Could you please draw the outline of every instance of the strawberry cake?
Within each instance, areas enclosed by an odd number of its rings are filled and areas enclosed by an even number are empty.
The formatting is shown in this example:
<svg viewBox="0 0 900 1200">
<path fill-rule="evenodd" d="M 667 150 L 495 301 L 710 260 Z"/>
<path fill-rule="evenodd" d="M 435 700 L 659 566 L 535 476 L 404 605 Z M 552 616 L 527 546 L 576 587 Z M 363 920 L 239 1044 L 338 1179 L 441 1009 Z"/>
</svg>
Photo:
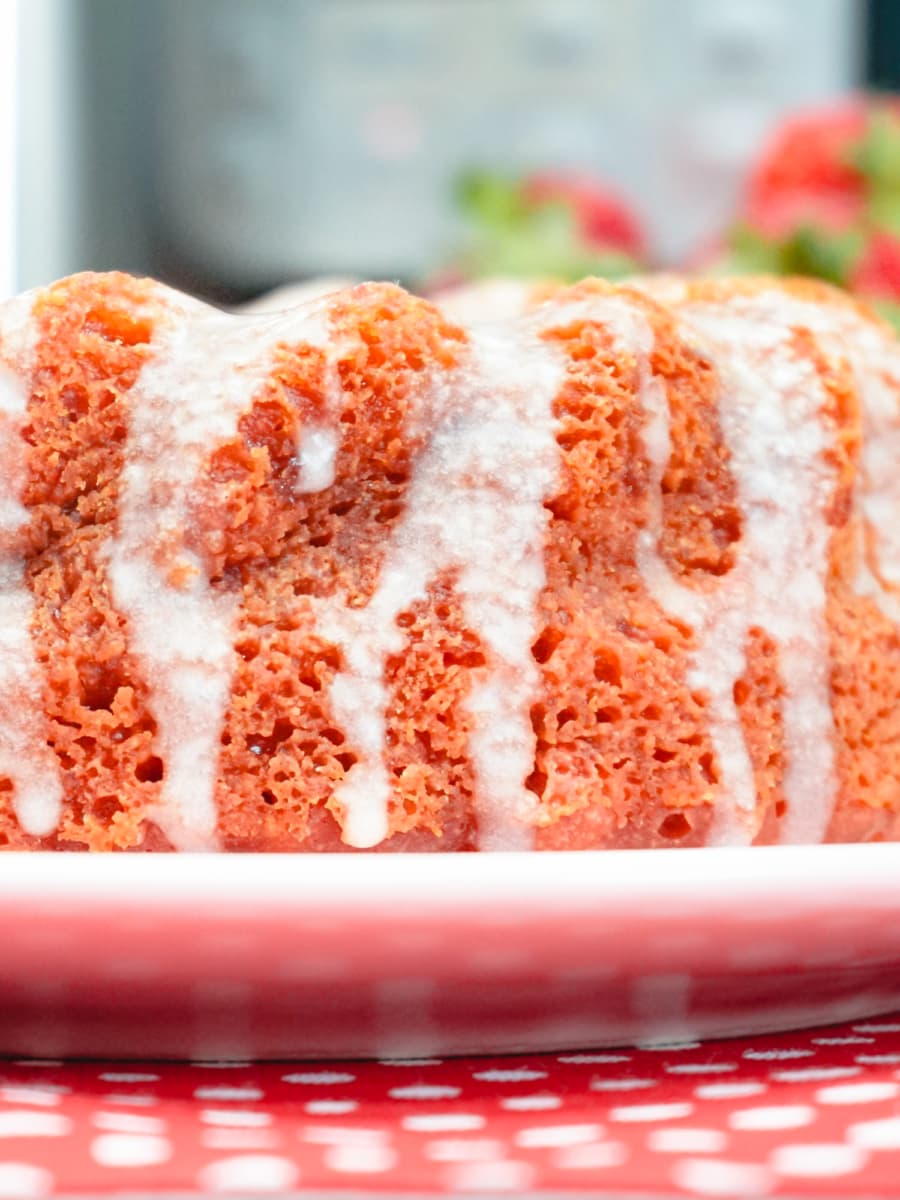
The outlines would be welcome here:
<svg viewBox="0 0 900 1200">
<path fill-rule="evenodd" d="M 617 287 L 596 281 L 504 299 L 501 319 L 469 320 L 463 303 L 433 304 L 386 284 L 361 284 L 276 313 L 224 314 L 147 279 L 80 274 L 0 306 L 0 844 L 22 850 L 433 851 L 620 848 L 895 839 L 900 835 L 900 356 L 891 331 L 841 293 L 810 282 L 641 280 Z"/>
</svg>

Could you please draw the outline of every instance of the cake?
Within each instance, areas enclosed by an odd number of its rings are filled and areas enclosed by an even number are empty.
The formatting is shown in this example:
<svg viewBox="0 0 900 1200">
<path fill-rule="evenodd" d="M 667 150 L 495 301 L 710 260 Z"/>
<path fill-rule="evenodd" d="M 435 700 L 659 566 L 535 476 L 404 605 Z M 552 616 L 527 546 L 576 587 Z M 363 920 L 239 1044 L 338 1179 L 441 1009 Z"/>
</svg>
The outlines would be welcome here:
<svg viewBox="0 0 900 1200">
<path fill-rule="evenodd" d="M 502 320 L 467 320 L 463 304 L 433 304 L 387 284 L 361 284 L 276 313 L 224 314 L 150 280 L 84 273 L 0 306 L 0 840 L 10 850 L 440 851 L 654 847 L 896 839 L 900 806 L 900 355 L 890 330 L 840 292 L 806 281 L 638 279 L 618 288 L 596 281 L 504 299 Z"/>
</svg>

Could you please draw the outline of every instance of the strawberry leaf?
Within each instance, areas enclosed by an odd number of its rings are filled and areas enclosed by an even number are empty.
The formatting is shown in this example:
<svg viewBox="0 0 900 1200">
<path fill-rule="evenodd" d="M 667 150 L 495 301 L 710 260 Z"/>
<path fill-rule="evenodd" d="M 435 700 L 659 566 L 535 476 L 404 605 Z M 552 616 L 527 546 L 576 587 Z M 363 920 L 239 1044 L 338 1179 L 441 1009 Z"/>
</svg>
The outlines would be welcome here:
<svg viewBox="0 0 900 1200">
<path fill-rule="evenodd" d="M 881 317 L 893 326 L 896 333 L 900 336 L 900 303 L 893 301 L 862 296 L 861 298 Z"/>
<path fill-rule="evenodd" d="M 736 225 L 731 231 L 728 242 L 730 253 L 727 269 L 746 273 L 779 274 L 783 271 L 780 247 L 777 242 L 767 239 L 744 223 Z"/>
<path fill-rule="evenodd" d="M 471 227 L 469 243 L 460 265 L 468 278 L 498 276 L 555 279 L 570 283 L 591 274 L 618 277 L 635 272 L 636 264 L 632 258 L 614 249 L 597 248 L 586 244 L 580 233 L 576 213 L 572 205 L 563 198 L 527 199 L 519 182 L 485 172 L 471 172 L 462 178 L 457 189 L 458 202 Z"/>
<path fill-rule="evenodd" d="M 867 179 L 875 192 L 900 193 L 900 122 L 887 110 L 875 110 L 870 117 L 866 132 L 852 157 L 852 162 Z"/>
<path fill-rule="evenodd" d="M 782 269 L 784 273 L 817 277 L 840 286 L 846 285 L 852 270 L 863 249 L 864 235 L 859 231 L 853 230 L 838 234 L 825 232 L 814 226 L 801 226 L 781 247 Z"/>
<path fill-rule="evenodd" d="M 458 182 L 456 190 L 457 201 L 461 211 L 473 221 L 492 227 L 502 227 L 516 222 L 522 219 L 526 211 L 520 188 L 515 182 L 492 173 L 481 171 L 470 171 L 463 175 Z"/>
<path fill-rule="evenodd" d="M 731 270 L 744 273 L 813 276 L 845 287 L 864 246 L 864 234 L 857 229 L 836 233 L 809 224 L 800 226 L 783 239 L 769 239 L 745 225 L 738 225 L 732 230 L 729 244 L 730 254 L 728 265 Z"/>
</svg>

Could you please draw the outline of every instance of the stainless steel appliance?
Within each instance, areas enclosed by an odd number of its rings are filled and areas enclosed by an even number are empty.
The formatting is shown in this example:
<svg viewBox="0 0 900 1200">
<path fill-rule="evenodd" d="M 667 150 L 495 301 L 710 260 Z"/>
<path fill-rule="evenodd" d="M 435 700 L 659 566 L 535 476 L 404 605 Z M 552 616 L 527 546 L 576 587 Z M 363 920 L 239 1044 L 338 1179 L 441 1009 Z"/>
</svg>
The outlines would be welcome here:
<svg viewBox="0 0 900 1200">
<path fill-rule="evenodd" d="M 452 189 L 460 172 L 476 165 L 514 173 L 540 167 L 577 167 L 614 182 L 650 226 L 659 262 L 677 261 L 717 228 L 733 206 L 745 162 L 782 112 L 842 93 L 862 78 L 864 6 L 853 0 L 163 0 L 23 0 L 20 4 L 20 83 L 19 284 L 29 285 L 74 268 L 118 266 L 160 274 L 217 294 L 245 293 L 322 270 L 411 279 L 440 265 L 460 236 Z"/>
</svg>

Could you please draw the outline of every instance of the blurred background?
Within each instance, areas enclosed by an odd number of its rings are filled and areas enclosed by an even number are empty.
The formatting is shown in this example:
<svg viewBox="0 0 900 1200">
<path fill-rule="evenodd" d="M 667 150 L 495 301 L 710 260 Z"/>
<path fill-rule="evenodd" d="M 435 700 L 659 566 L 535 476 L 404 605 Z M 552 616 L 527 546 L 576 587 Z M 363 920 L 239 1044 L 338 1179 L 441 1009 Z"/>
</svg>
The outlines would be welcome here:
<svg viewBox="0 0 900 1200">
<path fill-rule="evenodd" d="M 569 276 L 592 270 L 715 264 L 748 254 L 750 266 L 786 233 L 746 216 L 748 179 L 788 117 L 867 89 L 890 89 L 900 81 L 900 3 L 890 0 L 347 0 L 0 0 L 0 169 L 10 183 L 0 204 L 0 290 L 19 290 L 82 268 L 145 271 L 222 302 L 240 301 L 280 284 L 321 274 L 393 278 L 414 286 L 491 275 Z M 854 118 L 852 153 L 871 150 L 871 129 Z M 810 141 L 803 131 L 785 155 L 790 166 Z M 797 228 L 817 228 L 818 216 L 793 211 Z M 894 186 L 900 194 L 900 132 Z M 832 233 L 848 234 L 831 213 Z"/>
</svg>

